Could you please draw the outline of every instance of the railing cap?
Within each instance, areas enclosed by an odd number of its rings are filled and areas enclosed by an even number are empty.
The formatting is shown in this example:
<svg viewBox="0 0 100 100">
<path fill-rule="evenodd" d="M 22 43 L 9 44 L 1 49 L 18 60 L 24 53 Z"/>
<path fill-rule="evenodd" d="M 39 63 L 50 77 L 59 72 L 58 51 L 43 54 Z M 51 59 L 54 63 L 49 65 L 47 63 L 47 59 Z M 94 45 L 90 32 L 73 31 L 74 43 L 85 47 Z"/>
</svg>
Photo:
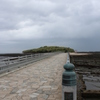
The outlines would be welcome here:
<svg viewBox="0 0 100 100">
<path fill-rule="evenodd" d="M 68 62 L 64 65 L 64 69 L 67 71 L 73 71 L 73 70 L 75 67 L 72 63 Z"/>
</svg>

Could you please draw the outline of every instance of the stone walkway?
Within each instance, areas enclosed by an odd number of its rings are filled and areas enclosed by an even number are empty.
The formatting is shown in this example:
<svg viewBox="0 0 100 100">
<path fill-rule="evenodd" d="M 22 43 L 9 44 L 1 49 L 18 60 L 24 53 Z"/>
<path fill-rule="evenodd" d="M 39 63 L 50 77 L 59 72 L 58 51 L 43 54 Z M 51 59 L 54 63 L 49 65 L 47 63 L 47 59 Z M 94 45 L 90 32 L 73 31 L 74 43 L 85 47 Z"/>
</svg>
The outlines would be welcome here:
<svg viewBox="0 0 100 100">
<path fill-rule="evenodd" d="M 63 66 L 66 62 L 66 56 L 68 56 L 64 53 L 63 53 L 55 56 L 53 56 L 49 58 L 42 60 L 32 64 L 30 64 L 30 66 L 14 72 L 0 78 L 0 100 L 61 100 L 62 91 L 61 87 L 62 79 Z"/>
</svg>

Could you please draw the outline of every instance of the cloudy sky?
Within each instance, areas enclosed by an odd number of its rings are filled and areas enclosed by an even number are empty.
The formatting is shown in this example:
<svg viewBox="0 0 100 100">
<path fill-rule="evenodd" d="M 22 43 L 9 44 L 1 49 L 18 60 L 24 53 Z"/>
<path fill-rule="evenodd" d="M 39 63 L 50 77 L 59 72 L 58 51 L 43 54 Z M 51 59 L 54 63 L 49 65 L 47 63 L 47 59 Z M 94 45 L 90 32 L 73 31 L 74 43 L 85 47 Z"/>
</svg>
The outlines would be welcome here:
<svg viewBox="0 0 100 100">
<path fill-rule="evenodd" d="M 23 50 L 35 48 L 42 46 L 47 46 L 45 45 L 52 46 L 50 45 L 63 46 L 70 47 L 78 51 L 100 51 L 100 44 L 99 46 L 100 40 L 100 0 L 0 0 L 0 53 L 19 53 L 23 51 Z"/>
</svg>

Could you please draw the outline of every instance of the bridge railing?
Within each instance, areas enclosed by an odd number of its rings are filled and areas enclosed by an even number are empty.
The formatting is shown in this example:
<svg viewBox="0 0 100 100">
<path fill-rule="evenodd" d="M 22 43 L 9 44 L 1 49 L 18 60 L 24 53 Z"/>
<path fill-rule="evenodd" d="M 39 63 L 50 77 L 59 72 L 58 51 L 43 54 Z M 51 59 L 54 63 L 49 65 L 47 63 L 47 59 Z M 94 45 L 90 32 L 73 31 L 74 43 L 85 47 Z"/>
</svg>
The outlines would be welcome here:
<svg viewBox="0 0 100 100">
<path fill-rule="evenodd" d="M 69 51 L 67 54 L 67 62 L 66 63 L 70 62 L 70 60 Z"/>
<path fill-rule="evenodd" d="M 0 73 L 1 73 L 13 70 L 13 69 L 21 67 L 25 65 L 27 65 L 31 63 L 35 62 L 48 57 L 55 55 L 59 53 L 62 53 L 60 52 L 56 52 L 52 53 L 41 53 L 28 55 L 15 57 L 8 57 L 0 60 Z"/>
<path fill-rule="evenodd" d="M 24 61 L 29 58 L 29 59 L 34 55 L 26 55 L 24 56 L 12 57 L 7 57 L 3 59 L 0 60 L 0 68 L 2 68 L 2 67 L 14 64 L 18 63 L 22 61 Z"/>
</svg>

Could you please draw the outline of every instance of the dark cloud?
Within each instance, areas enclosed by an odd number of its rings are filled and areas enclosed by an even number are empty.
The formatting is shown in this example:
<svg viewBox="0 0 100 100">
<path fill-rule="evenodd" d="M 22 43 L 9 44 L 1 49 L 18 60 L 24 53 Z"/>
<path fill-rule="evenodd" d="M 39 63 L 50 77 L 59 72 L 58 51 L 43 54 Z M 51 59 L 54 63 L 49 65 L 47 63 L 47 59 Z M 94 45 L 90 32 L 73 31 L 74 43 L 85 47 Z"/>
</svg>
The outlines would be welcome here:
<svg viewBox="0 0 100 100">
<path fill-rule="evenodd" d="M 70 0 L 72 1 L 66 0 L 63 1 L 59 0 L 28 0 L 30 1 L 24 0 L 1 0 L 0 3 L 0 48 L 1 46 L 0 52 L 20 52 L 24 49 L 46 45 L 51 45 L 70 46 L 78 50 L 100 50 L 100 48 L 96 45 L 99 41 L 100 23 L 100 5 L 99 7 L 100 1 L 98 0 L 90 0 L 86 1 L 82 0 Z"/>
<path fill-rule="evenodd" d="M 7 52 L 12 53 L 16 53 L 14 52 L 19 53 L 20 53 L 24 50 L 35 48 L 37 48 L 43 46 L 56 46 L 54 45 L 58 46 L 62 46 L 74 48 L 74 50 L 81 51 L 99 51 L 100 49 L 99 45 L 100 41 L 99 37 L 95 39 L 95 37 L 93 38 L 48 38 L 36 39 L 32 40 L 34 39 L 24 40 L 17 40 L 9 41 L 5 43 L 1 43 L 0 46 L 0 48 L 1 46 L 0 51 L 4 51 L 2 52 L 0 52 L 1 53 L 9 53 Z"/>
</svg>

